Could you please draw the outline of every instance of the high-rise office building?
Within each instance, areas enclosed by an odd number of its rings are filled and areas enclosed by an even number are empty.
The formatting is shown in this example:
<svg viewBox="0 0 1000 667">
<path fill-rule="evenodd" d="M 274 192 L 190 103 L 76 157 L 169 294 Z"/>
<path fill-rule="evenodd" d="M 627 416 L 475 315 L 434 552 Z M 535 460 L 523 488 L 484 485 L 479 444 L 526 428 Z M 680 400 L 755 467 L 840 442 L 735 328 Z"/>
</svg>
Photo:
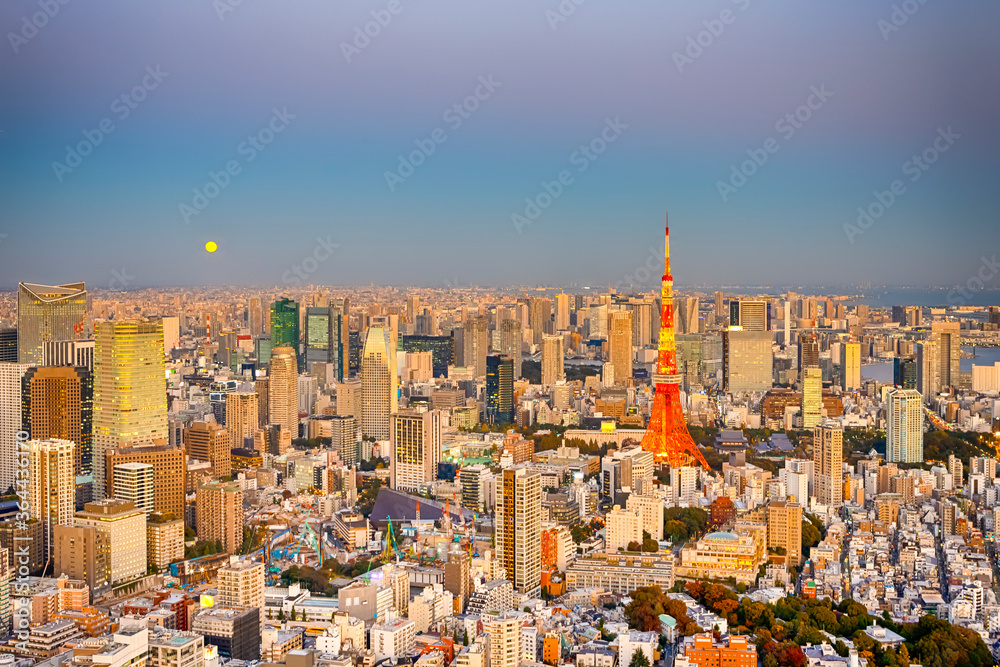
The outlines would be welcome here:
<svg viewBox="0 0 1000 667">
<path fill-rule="evenodd" d="M 28 512 L 31 518 L 42 521 L 45 553 L 51 556 L 54 550 L 52 535 L 55 526 L 72 526 L 75 504 L 74 441 L 47 438 L 46 440 L 29 440 L 28 445 Z"/>
<path fill-rule="evenodd" d="M 157 512 L 170 513 L 177 517 L 184 517 L 185 501 L 186 457 L 183 447 L 162 445 L 110 449 L 105 452 L 105 468 L 107 475 L 104 491 L 106 496 L 113 496 L 115 491 L 115 477 L 116 466 L 128 463 L 140 463 L 153 465 L 155 483 L 154 488 L 154 507 Z"/>
<path fill-rule="evenodd" d="M 803 428 L 809 430 L 814 429 L 822 420 L 822 370 L 815 367 L 808 367 L 803 370 L 802 387 L 802 398 L 801 407 L 803 423 Z"/>
<path fill-rule="evenodd" d="M 474 370 L 474 376 L 478 378 L 486 375 L 486 359 L 489 349 L 489 318 L 485 316 L 474 316 L 467 319 L 464 324 L 464 334 L 463 338 L 464 352 L 464 362 L 465 366 Z"/>
<path fill-rule="evenodd" d="M 293 438 L 298 438 L 299 413 L 298 378 L 296 354 L 292 347 L 286 346 L 273 348 L 269 372 L 268 387 L 268 418 L 270 424 L 279 424 L 291 434 Z"/>
<path fill-rule="evenodd" d="M 570 295 L 564 293 L 556 295 L 555 300 L 556 307 L 555 312 L 555 331 L 563 331 L 568 329 L 570 325 Z"/>
<path fill-rule="evenodd" d="M 68 340 L 66 341 L 48 341 L 43 344 L 42 362 L 39 366 L 66 366 L 83 367 L 93 373 L 95 346 L 95 340 Z"/>
<path fill-rule="evenodd" d="M 411 294 L 407 296 L 406 307 L 406 318 L 410 329 L 414 330 L 417 319 L 417 316 L 422 313 L 419 295 Z"/>
<path fill-rule="evenodd" d="M 541 362 L 541 385 L 547 387 L 554 386 L 557 382 L 565 380 L 564 363 L 563 337 L 559 335 L 547 335 L 542 337 Z"/>
<path fill-rule="evenodd" d="M 196 422 L 184 430 L 184 444 L 187 455 L 192 459 L 200 461 L 207 461 L 212 464 L 211 473 L 212 477 L 227 477 L 232 474 L 231 457 L 231 451 L 234 447 L 230 432 L 224 427 L 216 423 Z"/>
<path fill-rule="evenodd" d="M 940 390 L 946 390 L 960 387 L 961 330 L 959 322 L 933 321 L 931 325 L 931 339 L 936 345 L 938 356 L 938 379 Z"/>
<path fill-rule="evenodd" d="M 226 553 L 238 553 L 242 546 L 244 517 L 243 508 L 243 493 L 238 482 L 224 482 L 216 480 L 211 480 L 199 484 L 196 493 L 196 531 L 200 540 L 220 540 Z"/>
<path fill-rule="evenodd" d="M 802 514 L 802 504 L 783 501 L 771 501 L 766 507 L 767 533 L 767 545 L 768 549 L 784 548 L 788 564 L 798 567 L 802 562 L 801 532 L 803 519 Z"/>
<path fill-rule="evenodd" d="M 815 496 L 820 503 L 836 508 L 843 504 L 843 429 L 836 422 L 824 421 L 814 429 L 813 461 Z"/>
<path fill-rule="evenodd" d="M 284 346 L 290 347 L 298 355 L 300 336 L 299 304 L 295 301 L 291 300 L 286 297 L 272 303 L 270 311 L 270 337 L 272 349 Z"/>
<path fill-rule="evenodd" d="M 770 330 L 769 321 L 769 307 L 767 301 L 751 299 L 730 299 L 730 326 L 738 326 L 745 331 L 766 331 Z"/>
<path fill-rule="evenodd" d="M 659 333 L 658 322 L 654 323 L 653 318 L 654 304 L 647 300 L 631 299 L 628 306 L 632 316 L 631 330 L 632 334 L 632 346 L 642 348 L 656 342 L 654 332 Z"/>
<path fill-rule="evenodd" d="M 19 283 L 17 299 L 18 320 L 17 324 L 18 362 L 37 366 L 43 363 L 43 344 L 48 341 L 70 340 L 83 338 L 88 296 L 84 282 L 53 286 L 25 283 Z"/>
<path fill-rule="evenodd" d="M 715 310 L 716 321 L 722 321 L 726 316 L 723 293 L 719 291 L 714 292 Z"/>
<path fill-rule="evenodd" d="M 331 311 L 330 307 L 308 307 L 306 311 L 304 344 L 305 348 L 305 361 L 307 369 L 315 362 L 327 362 L 331 355 L 331 342 L 330 338 L 331 330 L 331 324 L 330 319 Z"/>
<path fill-rule="evenodd" d="M 155 510 L 155 493 L 154 466 L 148 463 L 134 462 L 129 462 L 116 465 L 113 470 L 114 494 L 115 499 L 131 502 L 135 507 L 148 515 Z"/>
<path fill-rule="evenodd" d="M 6 327 L 0 326 L 0 363 L 17 363 L 18 357 L 17 334 L 17 329 L 13 327 Z"/>
<path fill-rule="evenodd" d="M 248 315 L 247 324 L 252 337 L 260 336 L 265 333 L 265 319 L 263 307 L 263 299 L 259 296 L 253 296 L 248 299 Z"/>
<path fill-rule="evenodd" d="M 258 395 L 254 392 L 234 392 L 226 394 L 226 427 L 230 434 L 233 448 L 240 448 L 244 447 L 248 439 L 252 440 L 259 426 L 259 412 Z"/>
<path fill-rule="evenodd" d="M 845 391 L 849 391 L 856 390 L 861 388 L 861 348 L 860 343 L 854 342 L 849 342 L 844 345 L 843 374 L 843 386 Z"/>
<path fill-rule="evenodd" d="M 506 318 L 501 320 L 499 325 L 500 335 L 500 340 L 499 353 L 512 359 L 513 365 L 513 375 L 514 379 L 520 379 L 522 376 L 521 370 L 522 360 L 522 328 L 519 320 L 512 318 Z"/>
<path fill-rule="evenodd" d="M 62 366 L 58 367 L 32 367 L 27 370 L 22 380 L 22 393 L 23 425 L 30 438 L 42 440 L 53 438 L 73 441 L 75 445 L 74 475 L 92 474 L 93 466 L 92 432 L 93 428 L 93 374 L 83 367 Z"/>
<path fill-rule="evenodd" d="M 938 342 L 931 340 L 926 340 L 914 344 L 916 379 L 916 389 L 920 391 L 923 396 L 928 399 L 938 394 L 942 389 L 940 374 L 941 369 L 939 358 L 941 354 Z"/>
<path fill-rule="evenodd" d="M 608 360 L 614 369 L 615 383 L 625 386 L 632 377 L 632 345 L 633 341 L 632 330 L 633 321 L 632 312 L 619 310 L 609 312 L 608 326 L 609 330 L 609 355 Z"/>
<path fill-rule="evenodd" d="M 75 518 L 73 526 L 57 526 L 52 530 L 54 564 L 53 575 L 57 577 L 65 575 L 70 579 L 85 581 L 91 592 L 109 583 L 111 574 L 110 553 L 110 534 L 89 525 L 85 526 L 75 525 Z"/>
<path fill-rule="evenodd" d="M 105 454 L 106 450 L 151 445 L 160 440 L 168 442 L 167 405 L 162 326 L 160 321 L 115 320 L 96 324 L 93 435 L 94 453 L 94 498 L 99 499 L 105 498 L 107 477 Z"/>
<path fill-rule="evenodd" d="M 772 336 L 770 332 L 760 332 L 733 330 L 723 331 L 723 370 L 724 390 L 730 393 L 737 394 L 767 391 L 771 388 L 773 371 Z"/>
<path fill-rule="evenodd" d="M 109 567 L 109 582 L 116 583 L 136 578 L 147 573 L 146 515 L 130 502 L 113 499 L 107 499 L 84 505 L 84 510 L 75 515 L 75 527 L 93 528 L 107 535 Z"/>
<path fill-rule="evenodd" d="M 360 375 L 361 379 L 360 413 L 362 434 L 380 441 L 389 440 L 391 431 L 391 415 L 398 410 L 398 380 L 395 359 L 389 337 L 389 330 L 379 326 L 369 327 L 365 343 Z"/>
<path fill-rule="evenodd" d="M 922 395 L 917 390 L 897 389 L 888 393 L 887 402 L 886 461 L 894 462 L 917 463 L 923 461 L 923 424 L 924 420 Z"/>
<path fill-rule="evenodd" d="M 917 389 L 917 363 L 915 359 L 898 357 L 894 358 L 893 379 L 893 383 L 896 387 L 906 389 Z"/>
<path fill-rule="evenodd" d="M 514 365 L 512 359 L 503 355 L 489 355 L 487 359 L 486 386 L 486 412 L 487 422 L 493 424 L 508 424 L 514 422 L 513 384 Z"/>
<path fill-rule="evenodd" d="M 329 307 L 329 323 L 330 327 L 329 338 L 329 355 L 327 361 L 334 364 L 334 376 L 338 382 L 342 382 L 351 375 L 349 367 L 350 348 L 351 344 L 349 327 L 350 303 L 348 298 L 333 299 Z"/>
<path fill-rule="evenodd" d="M 589 338 L 592 340 L 608 340 L 608 319 L 609 309 L 606 304 L 601 304 L 592 306 L 589 311 Z"/>
<path fill-rule="evenodd" d="M 0 363 L 0 460 L 7 462 L 0 466 L 0 489 L 5 491 L 14 485 L 17 467 L 12 463 L 18 459 L 18 442 L 17 435 L 22 429 L 23 420 L 22 395 L 22 387 L 23 377 L 31 367 L 27 364 L 9 363 Z"/>
<path fill-rule="evenodd" d="M 529 311 L 529 326 L 532 331 L 533 341 L 533 345 L 541 345 L 543 335 L 553 333 L 552 322 L 551 302 L 550 299 L 541 297 L 531 297 L 528 299 Z"/>
<path fill-rule="evenodd" d="M 522 593 L 532 595 L 540 591 L 541 579 L 541 472 L 529 471 L 525 466 L 503 469 L 497 482 L 495 525 L 495 540 L 498 559 L 516 590 Z"/>
<path fill-rule="evenodd" d="M 391 436 L 390 480 L 392 488 L 414 492 L 418 491 L 420 486 L 434 480 L 437 475 L 437 465 L 442 459 L 442 431 L 440 410 L 420 411 L 404 411 L 393 414 Z"/>
<path fill-rule="evenodd" d="M 696 334 L 700 332 L 699 321 L 699 302 L 697 297 L 682 297 L 676 300 L 678 306 L 677 334 L 681 335 L 688 334 Z"/>
<path fill-rule="evenodd" d="M 814 331 L 810 331 L 800 335 L 799 339 L 798 362 L 798 369 L 801 371 L 806 368 L 819 366 L 820 349 L 820 345 Z"/>
</svg>

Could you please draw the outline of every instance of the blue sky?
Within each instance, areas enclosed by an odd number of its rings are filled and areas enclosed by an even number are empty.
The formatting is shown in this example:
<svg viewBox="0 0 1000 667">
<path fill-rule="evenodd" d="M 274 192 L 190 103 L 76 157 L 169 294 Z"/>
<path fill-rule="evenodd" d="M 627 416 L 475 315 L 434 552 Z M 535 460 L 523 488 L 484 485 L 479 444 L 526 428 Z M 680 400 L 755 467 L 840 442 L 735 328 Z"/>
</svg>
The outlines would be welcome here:
<svg viewBox="0 0 1000 667">
<path fill-rule="evenodd" d="M 0 285 L 81 280 L 103 287 L 124 270 L 131 286 L 221 284 L 281 285 L 295 266 L 309 266 L 308 279 L 321 284 L 613 284 L 635 274 L 661 237 L 664 212 L 670 210 L 675 279 L 680 283 L 963 284 L 998 244 L 998 80 L 993 71 L 1000 49 L 995 33 L 1000 7 L 994 2 L 848 0 L 811 2 L 574 0 L 368 0 L 340 3 L 311 0 L 186 0 L 86 3 L 79 0 L 7 0 L 0 8 L 0 234 Z M 563 173 L 569 182 L 531 224 L 516 226 L 512 219 Z M 844 231 L 898 179 L 903 192 L 866 229 Z M 201 211 L 183 210 L 229 162 L 238 170 Z M 719 188 L 743 162 L 762 153 L 768 158 L 737 188 Z M 67 147 L 101 139 L 75 167 L 68 167 Z M 435 147 L 411 173 L 398 160 L 419 147 Z M 924 170 L 906 170 L 905 163 L 929 148 L 937 159 Z M 260 151 L 243 142 L 268 128 L 282 127 Z M 603 143 L 603 152 L 585 157 L 581 147 Z M 202 248 L 211 239 L 220 245 L 212 256 Z M 367 26 L 374 38 L 353 41 Z M 780 121 L 797 110 L 804 121 Z"/>
</svg>

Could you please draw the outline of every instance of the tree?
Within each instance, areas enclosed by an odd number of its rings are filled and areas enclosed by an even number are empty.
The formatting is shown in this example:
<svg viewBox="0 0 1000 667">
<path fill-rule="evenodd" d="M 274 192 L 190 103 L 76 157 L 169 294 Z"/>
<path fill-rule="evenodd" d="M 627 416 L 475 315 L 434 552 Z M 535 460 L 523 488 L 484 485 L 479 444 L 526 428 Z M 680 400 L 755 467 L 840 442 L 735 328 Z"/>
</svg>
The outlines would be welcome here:
<svg viewBox="0 0 1000 667">
<path fill-rule="evenodd" d="M 633 654 L 632 658 L 629 664 L 629 667 L 650 667 L 650 661 L 643 650 L 636 650 Z"/>
<path fill-rule="evenodd" d="M 638 542 L 633 540 L 628 543 L 626 550 L 632 552 L 638 552 L 642 550 L 642 545 Z"/>
<path fill-rule="evenodd" d="M 285 620 L 285 615 L 284 613 L 283 608 L 278 610 L 278 615 L 277 613 L 278 620 L 282 622 Z"/>
<path fill-rule="evenodd" d="M 644 552 L 649 552 L 654 553 L 659 551 L 659 543 L 654 539 L 650 538 L 643 539 L 641 546 L 641 550 Z"/>
</svg>

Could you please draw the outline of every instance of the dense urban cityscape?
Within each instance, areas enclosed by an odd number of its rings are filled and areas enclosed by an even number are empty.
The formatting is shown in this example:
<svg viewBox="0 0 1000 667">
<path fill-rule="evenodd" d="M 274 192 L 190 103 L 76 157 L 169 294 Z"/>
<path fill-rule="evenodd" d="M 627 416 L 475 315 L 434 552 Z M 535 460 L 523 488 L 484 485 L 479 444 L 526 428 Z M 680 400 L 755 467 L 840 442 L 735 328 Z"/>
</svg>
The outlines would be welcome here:
<svg viewBox="0 0 1000 667">
<path fill-rule="evenodd" d="M 85 284 L 26 284 L 0 298 L 0 487 L 6 489 L 0 515 L 0 666 L 150 667 L 370 667 L 381 664 L 489 667 L 574 664 L 578 667 L 864 667 L 992 665 L 1000 649 L 996 530 L 1000 514 L 1000 306 L 868 306 L 861 295 L 674 290 L 668 231 L 660 290 L 324 287 L 89 290 Z"/>
</svg>

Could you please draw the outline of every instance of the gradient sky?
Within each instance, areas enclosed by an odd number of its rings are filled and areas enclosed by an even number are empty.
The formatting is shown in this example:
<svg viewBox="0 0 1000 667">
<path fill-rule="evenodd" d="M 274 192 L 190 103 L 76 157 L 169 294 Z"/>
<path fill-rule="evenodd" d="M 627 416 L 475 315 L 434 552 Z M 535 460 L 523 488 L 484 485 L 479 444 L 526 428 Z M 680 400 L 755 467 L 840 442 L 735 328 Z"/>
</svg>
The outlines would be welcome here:
<svg viewBox="0 0 1000 667">
<path fill-rule="evenodd" d="M 635 274 L 661 239 L 664 212 L 670 210 L 675 279 L 682 284 L 963 284 L 1000 245 L 1000 126 L 998 2 L 928 0 L 885 40 L 878 21 L 890 21 L 894 3 L 887 0 L 815 0 L 807 2 L 586 0 L 553 30 L 546 12 L 559 10 L 557 0 L 398 0 L 402 10 L 348 64 L 341 47 L 390 0 L 243 0 L 222 18 L 210 0 L 70 0 L 26 41 L 11 37 L 39 7 L 38 0 L 4 0 L 0 13 L 0 242 L 0 289 L 19 282 L 81 281 L 100 288 L 124 274 L 130 285 L 281 284 L 324 237 L 340 246 L 309 275 L 317 284 L 613 284 Z M 230 160 L 242 161 L 242 172 L 187 225 L 178 207 Z M 716 184 L 770 136 L 781 148 L 724 203 Z M 519 235 L 510 218 L 565 168 L 575 181 Z M 383 175 L 437 127 L 447 140 L 392 193 Z M 897 178 L 906 181 L 907 191 L 852 244 L 843 228 Z M 903 172 L 903 164 L 949 126 L 961 137 L 913 184 Z M 116 128 L 60 183 L 52 166 L 107 117 Z M 629 126 L 582 174 L 570 161 L 573 152 L 599 135 L 607 117 Z M 250 164 L 239 153 L 240 142 L 267 125 L 275 107 L 296 116 Z M 789 140 L 775 130 L 776 121 L 806 102 L 814 85 L 834 93 Z M 490 74 L 501 85 L 455 130 L 442 117 Z M 111 104 L 157 66 L 169 75 L 122 121 Z M 732 21 L 680 72 L 674 56 L 726 9 Z M 208 239 L 220 244 L 213 256 L 202 249 Z"/>
</svg>

